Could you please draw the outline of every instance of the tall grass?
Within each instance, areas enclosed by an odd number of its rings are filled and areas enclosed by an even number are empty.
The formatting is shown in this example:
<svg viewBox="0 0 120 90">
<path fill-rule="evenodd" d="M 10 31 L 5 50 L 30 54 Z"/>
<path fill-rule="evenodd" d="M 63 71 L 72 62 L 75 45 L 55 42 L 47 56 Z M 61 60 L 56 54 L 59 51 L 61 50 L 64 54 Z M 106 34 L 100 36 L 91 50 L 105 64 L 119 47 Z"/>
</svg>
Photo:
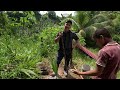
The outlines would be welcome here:
<svg viewBox="0 0 120 90">
<path fill-rule="evenodd" d="M 41 58 L 39 54 L 39 42 L 36 42 L 36 43 L 32 40 L 34 40 L 34 37 L 31 38 L 27 37 L 21 37 L 17 38 L 13 36 L 8 35 L 4 36 L 6 35 L 2 36 L 1 35 L 0 42 L 1 42 L 0 45 L 1 48 L 0 53 L 0 78 L 6 79 L 13 78 L 31 78 L 27 76 L 23 77 L 19 74 L 21 74 L 21 70 L 24 69 L 32 70 L 37 73 L 35 69 L 36 68 L 35 66 L 38 61 L 40 61 L 40 57 Z"/>
<path fill-rule="evenodd" d="M 35 33 L 30 36 L 28 35 L 24 35 L 20 37 L 21 36 L 13 36 L 5 34 L 0 36 L 0 78 L 5 79 L 15 79 L 13 78 L 22 79 L 29 79 L 40 78 L 40 69 L 39 71 L 36 67 L 36 63 L 40 62 L 44 59 L 41 58 L 50 58 L 48 57 L 52 54 L 50 53 L 57 51 L 57 44 L 54 43 L 54 39 L 58 32 L 62 30 L 61 28 L 57 26 L 52 26 L 54 27 L 46 27 L 42 32 L 35 34 Z M 54 63 L 51 65 L 55 68 L 56 67 Z M 43 37 L 43 42 L 41 41 L 41 37 Z M 57 71 L 56 69 L 55 72 Z"/>
</svg>

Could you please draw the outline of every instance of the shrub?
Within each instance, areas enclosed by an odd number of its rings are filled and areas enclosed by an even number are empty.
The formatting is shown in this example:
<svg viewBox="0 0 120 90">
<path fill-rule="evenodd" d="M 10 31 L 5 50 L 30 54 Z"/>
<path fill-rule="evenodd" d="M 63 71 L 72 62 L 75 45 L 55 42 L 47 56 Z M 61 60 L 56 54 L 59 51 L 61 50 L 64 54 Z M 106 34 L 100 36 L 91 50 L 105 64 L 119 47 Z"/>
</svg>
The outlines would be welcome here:
<svg viewBox="0 0 120 90">
<path fill-rule="evenodd" d="M 118 35 L 114 35 L 113 37 L 113 41 L 114 40 L 119 43 L 120 43 L 120 37 Z"/>
</svg>

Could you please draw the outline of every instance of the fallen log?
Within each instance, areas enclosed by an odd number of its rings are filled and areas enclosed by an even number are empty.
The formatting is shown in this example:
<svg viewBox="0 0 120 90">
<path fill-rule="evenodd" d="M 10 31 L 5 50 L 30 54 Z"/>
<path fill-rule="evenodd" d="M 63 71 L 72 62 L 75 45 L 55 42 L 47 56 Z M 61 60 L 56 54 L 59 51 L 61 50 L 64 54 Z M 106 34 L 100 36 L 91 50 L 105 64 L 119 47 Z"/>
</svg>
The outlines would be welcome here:
<svg viewBox="0 0 120 90">
<path fill-rule="evenodd" d="M 77 48 L 81 50 L 90 57 L 94 59 L 95 60 L 97 60 L 97 55 L 92 52 L 83 46 L 79 47 L 77 45 Z"/>
</svg>

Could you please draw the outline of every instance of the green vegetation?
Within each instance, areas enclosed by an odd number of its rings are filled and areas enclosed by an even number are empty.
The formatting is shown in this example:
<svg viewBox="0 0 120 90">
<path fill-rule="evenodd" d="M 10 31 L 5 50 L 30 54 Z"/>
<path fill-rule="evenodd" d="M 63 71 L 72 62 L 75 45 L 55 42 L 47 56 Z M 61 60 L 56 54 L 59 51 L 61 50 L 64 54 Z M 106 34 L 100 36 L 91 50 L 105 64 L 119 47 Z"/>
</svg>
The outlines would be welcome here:
<svg viewBox="0 0 120 90">
<path fill-rule="evenodd" d="M 101 27 L 105 27 L 109 29 L 113 36 L 113 39 L 120 43 L 120 16 L 120 12 L 114 11 L 77 11 L 75 16 L 72 16 L 71 14 L 66 17 L 65 16 L 59 17 L 55 15 L 57 14 L 53 11 L 50 11 L 46 14 L 42 15 L 38 13 L 38 11 L 9 11 L 1 11 L 0 14 L 0 78 L 3 79 L 36 79 L 41 78 L 40 70 L 36 67 L 36 63 L 44 61 L 44 59 L 48 59 L 51 64 L 51 67 L 56 74 L 57 70 L 57 67 L 55 63 L 57 53 L 58 45 L 59 44 L 55 44 L 54 39 L 59 31 L 62 31 L 64 27 L 63 26 L 66 19 L 72 19 L 74 23 L 72 29 L 73 32 L 76 32 L 80 39 L 80 43 L 85 46 L 87 46 L 88 49 L 97 54 L 98 50 L 99 50 L 96 46 L 94 41 L 92 39 L 92 35 L 96 29 Z M 73 62 L 77 64 L 76 66 L 79 70 L 82 67 L 80 66 L 84 64 L 88 64 L 93 68 L 95 68 L 95 60 L 92 59 L 82 53 L 78 50 L 75 49 L 73 52 Z M 120 78 L 120 71 L 118 74 L 118 78 Z"/>
</svg>

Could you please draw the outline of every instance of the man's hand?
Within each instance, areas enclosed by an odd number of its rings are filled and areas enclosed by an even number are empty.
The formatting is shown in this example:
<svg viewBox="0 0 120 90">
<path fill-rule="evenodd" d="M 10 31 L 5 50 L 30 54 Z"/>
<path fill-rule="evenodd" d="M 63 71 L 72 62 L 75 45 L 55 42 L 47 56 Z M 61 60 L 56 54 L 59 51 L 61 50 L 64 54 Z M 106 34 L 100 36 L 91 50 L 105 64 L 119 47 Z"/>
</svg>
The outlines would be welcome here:
<svg viewBox="0 0 120 90">
<path fill-rule="evenodd" d="M 71 72 L 75 74 L 79 75 L 79 71 L 75 69 L 70 69 Z"/>
<path fill-rule="evenodd" d="M 63 34 L 61 31 L 59 34 L 60 37 L 64 35 Z"/>
<path fill-rule="evenodd" d="M 56 44 L 60 39 L 62 35 L 63 37 L 63 33 L 61 31 L 59 34 L 58 32 L 57 38 L 56 36 L 55 40 Z"/>
</svg>

